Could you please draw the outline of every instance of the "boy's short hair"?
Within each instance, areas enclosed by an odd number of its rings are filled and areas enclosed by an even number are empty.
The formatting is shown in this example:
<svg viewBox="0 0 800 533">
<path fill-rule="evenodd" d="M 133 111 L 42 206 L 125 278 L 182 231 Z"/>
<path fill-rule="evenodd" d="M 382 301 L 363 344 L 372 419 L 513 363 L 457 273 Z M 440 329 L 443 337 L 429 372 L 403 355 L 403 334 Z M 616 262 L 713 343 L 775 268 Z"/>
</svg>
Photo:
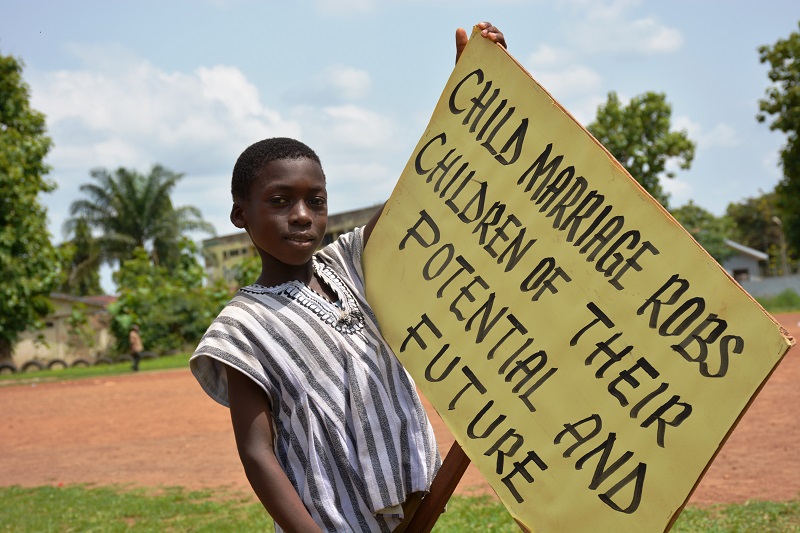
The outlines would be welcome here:
<svg viewBox="0 0 800 533">
<path fill-rule="evenodd" d="M 265 165 L 276 160 L 307 158 L 314 161 L 321 166 L 321 162 L 317 154 L 305 144 L 292 138 L 276 137 L 262 140 L 255 143 L 245 149 L 236 161 L 233 171 L 231 185 L 231 191 L 234 201 L 238 199 L 248 199 L 250 187 L 255 178 L 256 173 Z"/>
</svg>

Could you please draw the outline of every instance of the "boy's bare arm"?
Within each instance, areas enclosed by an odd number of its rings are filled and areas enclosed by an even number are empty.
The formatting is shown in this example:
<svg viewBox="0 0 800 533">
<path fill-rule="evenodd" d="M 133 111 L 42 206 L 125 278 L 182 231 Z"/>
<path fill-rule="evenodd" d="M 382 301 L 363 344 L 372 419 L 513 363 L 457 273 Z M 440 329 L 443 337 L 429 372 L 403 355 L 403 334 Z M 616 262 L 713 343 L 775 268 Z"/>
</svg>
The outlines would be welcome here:
<svg viewBox="0 0 800 533">
<path fill-rule="evenodd" d="M 501 45 L 505 48 L 507 48 L 506 42 L 503 33 L 497 28 L 489 22 L 483 22 L 476 24 L 481 30 L 481 36 Z M 466 32 L 462 27 L 456 30 L 455 42 L 456 40 L 456 50 L 455 61 L 458 61 L 468 41 L 468 36 Z M 364 245 L 365 247 L 378 219 L 383 209 L 383 205 L 365 225 L 364 234 Z"/>
<path fill-rule="evenodd" d="M 228 381 L 228 395 L 233 428 L 239 454 L 247 477 L 255 493 L 267 511 L 281 528 L 288 532 L 313 532 L 321 531 L 310 515 L 276 458 L 273 446 L 272 412 L 264 392 L 257 384 L 238 370 L 226 365 L 226 373 Z"/>
</svg>

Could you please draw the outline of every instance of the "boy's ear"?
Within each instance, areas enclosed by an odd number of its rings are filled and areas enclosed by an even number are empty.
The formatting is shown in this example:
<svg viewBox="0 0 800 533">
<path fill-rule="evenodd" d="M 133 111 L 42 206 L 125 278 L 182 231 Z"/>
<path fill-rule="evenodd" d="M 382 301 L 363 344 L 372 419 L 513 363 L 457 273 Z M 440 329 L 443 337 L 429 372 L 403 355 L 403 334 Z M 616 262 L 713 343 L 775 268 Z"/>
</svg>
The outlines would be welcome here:
<svg viewBox="0 0 800 533">
<path fill-rule="evenodd" d="M 233 224 L 238 228 L 246 228 L 246 219 L 243 208 L 238 201 L 234 201 L 230 215 L 230 219 Z"/>
</svg>

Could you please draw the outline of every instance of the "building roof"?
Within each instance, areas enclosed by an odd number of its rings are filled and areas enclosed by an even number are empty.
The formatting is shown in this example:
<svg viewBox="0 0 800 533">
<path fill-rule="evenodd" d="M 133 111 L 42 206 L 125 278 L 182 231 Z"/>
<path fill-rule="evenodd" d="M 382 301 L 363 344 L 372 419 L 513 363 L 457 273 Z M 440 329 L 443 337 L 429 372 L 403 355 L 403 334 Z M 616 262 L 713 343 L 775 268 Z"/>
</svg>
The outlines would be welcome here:
<svg viewBox="0 0 800 533">
<path fill-rule="evenodd" d="M 65 293 L 57 292 L 52 292 L 49 297 L 53 300 L 58 300 L 72 302 L 79 302 L 92 307 L 105 308 L 110 304 L 117 300 L 118 296 L 110 295 L 82 296 L 76 296 Z"/>
<path fill-rule="evenodd" d="M 769 258 L 768 254 L 754 249 L 728 239 L 725 239 L 725 243 L 726 245 L 742 254 L 747 255 L 751 257 L 760 261 L 766 260 Z"/>
</svg>

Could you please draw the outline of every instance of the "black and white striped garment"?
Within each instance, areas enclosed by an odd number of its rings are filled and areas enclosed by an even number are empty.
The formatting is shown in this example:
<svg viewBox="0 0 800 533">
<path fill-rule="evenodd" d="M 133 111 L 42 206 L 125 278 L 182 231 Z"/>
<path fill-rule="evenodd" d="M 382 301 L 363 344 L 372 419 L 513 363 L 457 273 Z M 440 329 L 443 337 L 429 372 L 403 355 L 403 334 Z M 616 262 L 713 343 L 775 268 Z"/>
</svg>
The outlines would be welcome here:
<svg viewBox="0 0 800 533">
<path fill-rule="evenodd" d="M 397 508 L 412 492 L 427 491 L 440 464 L 434 433 L 416 391 L 415 384 L 381 336 L 375 316 L 365 299 L 362 262 L 363 228 L 357 228 L 314 255 L 314 269 L 341 299 L 337 305 L 327 301 L 301 282 L 294 281 L 270 288 L 254 284 L 240 290 L 208 329 L 190 361 L 191 370 L 204 390 L 214 399 L 227 407 L 227 382 L 223 364 L 232 365 L 257 382 L 264 389 L 271 404 L 276 430 L 275 452 L 281 464 L 315 521 L 326 531 L 391 531 L 400 521 Z"/>
</svg>

